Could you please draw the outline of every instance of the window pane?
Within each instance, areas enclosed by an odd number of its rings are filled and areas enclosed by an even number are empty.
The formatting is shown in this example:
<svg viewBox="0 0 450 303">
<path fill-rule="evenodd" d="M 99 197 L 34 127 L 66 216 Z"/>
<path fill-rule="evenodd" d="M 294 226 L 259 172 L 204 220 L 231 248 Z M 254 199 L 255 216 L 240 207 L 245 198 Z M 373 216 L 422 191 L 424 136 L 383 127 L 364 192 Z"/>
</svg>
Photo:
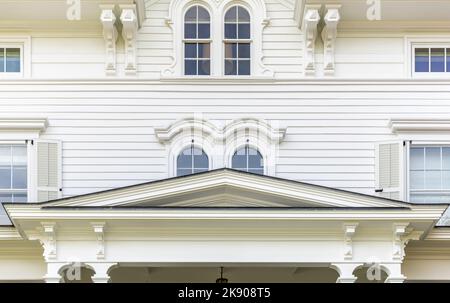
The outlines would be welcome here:
<svg viewBox="0 0 450 303">
<path fill-rule="evenodd" d="M 210 17 L 208 11 L 204 8 L 200 6 L 198 8 L 198 21 L 201 22 L 208 22 L 210 21 Z"/>
<path fill-rule="evenodd" d="M 225 60 L 225 75 L 236 75 L 237 73 L 237 60 Z"/>
<path fill-rule="evenodd" d="M 12 147 L 13 161 L 13 165 L 26 165 L 27 163 L 27 151 L 26 146 L 14 146 Z"/>
<path fill-rule="evenodd" d="M 185 75 L 197 75 L 197 73 L 196 69 L 197 65 L 196 60 L 185 60 Z"/>
<path fill-rule="evenodd" d="M 225 57 L 226 59 L 237 58 L 237 43 L 226 43 L 225 46 Z"/>
<path fill-rule="evenodd" d="M 13 202 L 13 197 L 12 193 L 0 193 L 0 202 Z"/>
<path fill-rule="evenodd" d="M 439 171 L 426 171 L 425 174 L 425 189 L 441 189 L 441 172 Z"/>
<path fill-rule="evenodd" d="M 201 150 L 197 150 L 201 153 L 199 154 L 195 154 L 194 157 L 194 168 L 197 169 L 207 169 L 209 166 L 208 156 Z"/>
<path fill-rule="evenodd" d="M 248 172 L 262 175 L 264 174 L 264 170 L 262 169 L 249 169 Z"/>
<path fill-rule="evenodd" d="M 2 166 L 4 165 L 0 166 L 0 189 L 11 189 L 11 166 Z"/>
<path fill-rule="evenodd" d="M 238 27 L 238 38 L 241 39 L 250 39 L 250 24 L 239 24 Z"/>
<path fill-rule="evenodd" d="M 250 75 L 250 61 L 248 60 L 240 60 L 238 64 L 238 69 L 239 75 Z"/>
<path fill-rule="evenodd" d="M 23 203 L 27 202 L 27 194 L 25 193 L 14 193 L 13 196 L 13 202 L 18 203 Z"/>
<path fill-rule="evenodd" d="M 447 57 L 446 56 L 446 61 L 447 69 L 446 67 L 447 72 L 450 72 L 450 49 L 449 47 L 446 51 Z"/>
<path fill-rule="evenodd" d="M 262 156 L 261 155 L 257 150 L 253 149 L 249 149 L 249 161 L 248 159 L 249 164 L 249 168 L 254 169 L 259 169 L 263 168 L 264 165 Z"/>
<path fill-rule="evenodd" d="M 197 12 L 197 6 L 193 6 L 186 12 L 185 17 L 185 22 L 196 22 Z"/>
<path fill-rule="evenodd" d="M 210 38 L 210 24 L 198 24 L 198 38 L 201 39 L 206 39 Z"/>
<path fill-rule="evenodd" d="M 210 58 L 210 44 L 208 43 L 199 43 L 198 46 L 198 57 L 201 58 Z"/>
<path fill-rule="evenodd" d="M 185 38 L 188 39 L 195 39 L 196 37 L 196 24 L 185 24 Z"/>
<path fill-rule="evenodd" d="M 441 148 L 437 147 L 427 147 L 425 150 L 425 167 L 427 170 L 432 169 L 441 169 Z"/>
<path fill-rule="evenodd" d="M 250 16 L 248 12 L 245 8 L 241 7 L 238 7 L 238 21 L 241 22 L 250 22 Z"/>
<path fill-rule="evenodd" d="M 232 168 L 237 169 L 246 169 L 247 167 L 247 159 L 246 155 L 245 148 L 242 148 L 235 153 L 232 158 Z"/>
<path fill-rule="evenodd" d="M 225 24 L 225 38 L 228 39 L 236 39 L 237 37 L 237 24 Z"/>
<path fill-rule="evenodd" d="M 450 170 L 447 170 L 442 172 L 442 189 L 449 190 L 450 190 Z"/>
<path fill-rule="evenodd" d="M 445 72 L 445 49 L 443 48 L 434 48 L 432 49 L 431 50 L 431 71 L 434 72 Z"/>
<path fill-rule="evenodd" d="M 239 43 L 238 48 L 238 52 L 239 58 L 250 58 L 250 44 L 248 43 Z"/>
<path fill-rule="evenodd" d="M 210 60 L 198 60 L 198 75 L 210 75 Z"/>
<path fill-rule="evenodd" d="M 442 159 L 443 163 L 442 164 L 442 168 L 445 169 L 450 170 L 450 147 L 443 147 L 442 150 Z"/>
<path fill-rule="evenodd" d="M 415 72 L 429 72 L 429 49 L 425 48 L 419 48 L 415 49 Z"/>
<path fill-rule="evenodd" d="M 411 148 L 410 153 L 411 157 L 410 158 L 410 168 L 413 170 L 423 170 L 424 168 L 424 148 Z"/>
<path fill-rule="evenodd" d="M 197 58 L 197 43 L 186 43 L 185 46 L 185 58 Z"/>
<path fill-rule="evenodd" d="M 192 158 L 190 148 L 185 150 L 178 156 L 177 161 L 177 167 L 180 168 L 187 169 L 191 169 L 192 167 Z M 188 154 L 185 153 L 188 152 Z"/>
<path fill-rule="evenodd" d="M 411 171 L 410 174 L 410 185 L 411 189 L 424 189 L 424 181 L 425 173 L 422 171 Z"/>
<path fill-rule="evenodd" d="M 27 170 L 26 166 L 14 166 L 13 169 L 13 178 L 12 183 L 13 181 L 12 187 L 15 189 L 26 189 L 27 187 Z"/>
<path fill-rule="evenodd" d="M 0 72 L 4 72 L 4 60 L 5 60 L 4 56 L 4 52 L 5 52 L 4 48 L 0 48 Z"/>
<path fill-rule="evenodd" d="M 6 49 L 6 72 L 20 72 L 20 49 L 18 48 L 10 48 Z"/>
<path fill-rule="evenodd" d="M 237 22 L 237 7 L 235 6 L 233 7 L 231 7 L 227 12 L 225 16 L 225 22 Z"/>
<path fill-rule="evenodd" d="M 1 146 L 0 144 L 0 165 L 5 165 L 10 166 L 12 165 L 11 160 L 11 146 Z"/>
<path fill-rule="evenodd" d="M 192 169 L 182 169 L 178 168 L 177 171 L 177 176 L 182 176 L 192 174 Z"/>
</svg>

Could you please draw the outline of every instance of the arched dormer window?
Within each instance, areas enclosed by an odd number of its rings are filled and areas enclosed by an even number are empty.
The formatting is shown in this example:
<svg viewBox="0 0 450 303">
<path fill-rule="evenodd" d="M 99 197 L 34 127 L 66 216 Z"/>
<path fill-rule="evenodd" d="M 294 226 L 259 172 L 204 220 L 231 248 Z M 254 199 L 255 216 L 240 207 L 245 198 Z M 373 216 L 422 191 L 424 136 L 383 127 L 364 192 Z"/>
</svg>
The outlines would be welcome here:
<svg viewBox="0 0 450 303">
<path fill-rule="evenodd" d="M 201 172 L 208 171 L 209 169 L 209 160 L 208 156 L 202 149 L 192 145 L 191 146 L 181 151 L 177 158 L 177 176 L 181 176 L 193 174 Z"/>
<path fill-rule="evenodd" d="M 264 160 L 262 154 L 258 150 L 246 145 L 235 152 L 232 158 L 232 168 L 235 169 L 257 174 L 264 174 Z"/>
<path fill-rule="evenodd" d="M 211 65 L 211 21 L 209 12 L 203 7 L 199 5 L 196 5 L 189 8 L 184 15 L 184 75 L 210 75 Z"/>
<path fill-rule="evenodd" d="M 224 19 L 224 71 L 225 75 L 251 75 L 251 24 L 250 15 L 246 8 L 239 6 L 233 6 L 227 10 Z"/>
</svg>

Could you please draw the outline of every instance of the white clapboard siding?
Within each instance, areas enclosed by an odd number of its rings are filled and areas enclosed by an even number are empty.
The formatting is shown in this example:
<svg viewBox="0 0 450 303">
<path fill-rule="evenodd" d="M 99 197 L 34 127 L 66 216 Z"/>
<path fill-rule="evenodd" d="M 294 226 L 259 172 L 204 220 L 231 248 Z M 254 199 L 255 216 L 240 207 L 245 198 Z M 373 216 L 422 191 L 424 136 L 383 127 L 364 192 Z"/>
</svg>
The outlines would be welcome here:
<svg viewBox="0 0 450 303">
<path fill-rule="evenodd" d="M 54 140 L 36 140 L 37 148 L 37 196 L 38 202 L 53 200 L 60 197 L 62 168 L 61 161 L 61 142 Z"/>
<path fill-rule="evenodd" d="M 403 199 L 402 190 L 403 179 L 402 173 L 404 156 L 403 158 L 404 148 L 403 141 L 389 141 L 387 142 L 378 142 L 375 149 L 376 159 L 375 163 L 376 167 L 376 190 L 380 196 L 393 199 Z"/>
</svg>

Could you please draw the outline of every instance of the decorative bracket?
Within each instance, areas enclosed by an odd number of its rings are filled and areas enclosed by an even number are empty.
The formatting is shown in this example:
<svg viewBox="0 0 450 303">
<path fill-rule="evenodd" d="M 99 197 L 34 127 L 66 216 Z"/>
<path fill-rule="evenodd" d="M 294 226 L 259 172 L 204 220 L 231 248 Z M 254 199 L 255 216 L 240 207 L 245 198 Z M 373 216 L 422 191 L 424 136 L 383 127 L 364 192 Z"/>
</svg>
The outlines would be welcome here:
<svg viewBox="0 0 450 303">
<path fill-rule="evenodd" d="M 121 5 L 122 12 L 120 18 L 123 26 L 122 31 L 122 36 L 124 40 L 125 44 L 125 73 L 128 75 L 135 75 L 137 72 L 137 37 L 136 39 L 138 28 L 138 19 L 136 13 L 136 5 Z"/>
<path fill-rule="evenodd" d="M 317 35 L 318 28 L 318 24 L 320 20 L 319 10 L 320 6 L 315 6 L 311 7 L 308 7 L 305 11 L 303 26 L 304 37 L 305 41 L 305 75 L 315 75 L 315 46 Z"/>
<path fill-rule="evenodd" d="M 349 260 L 353 258 L 353 244 L 352 239 L 355 234 L 358 223 L 344 223 L 343 227 L 344 231 L 344 259 Z"/>
<path fill-rule="evenodd" d="M 326 6 L 327 12 L 324 18 L 325 25 L 323 29 L 321 34 L 324 45 L 324 75 L 333 75 L 335 70 L 335 43 L 337 35 L 337 27 L 340 20 L 340 15 L 339 11 L 340 5 L 335 5 L 333 6 Z"/>
<path fill-rule="evenodd" d="M 97 259 L 103 259 L 105 258 L 105 254 L 104 235 L 105 223 L 103 222 L 94 222 L 96 223 L 91 223 L 92 227 L 97 239 L 97 254 L 96 252 Z"/>
<path fill-rule="evenodd" d="M 393 224 L 393 260 L 403 260 L 405 255 L 405 248 L 410 240 L 419 240 L 423 232 L 419 231 L 415 231 L 411 228 L 407 228 L 408 224 L 401 223 L 399 224 Z"/>
<path fill-rule="evenodd" d="M 100 18 L 103 26 L 103 35 L 105 42 L 106 49 L 105 66 L 105 71 L 107 75 L 114 75 L 116 72 L 116 43 L 118 36 L 117 29 L 115 25 L 116 17 L 113 11 L 115 6 L 113 5 L 101 5 L 100 7 L 102 10 Z"/>
<path fill-rule="evenodd" d="M 56 259 L 57 255 L 56 233 L 56 223 L 54 222 L 43 222 L 41 224 L 43 228 L 43 232 L 45 236 L 44 245 L 44 255 L 48 260 L 52 259 Z"/>
</svg>

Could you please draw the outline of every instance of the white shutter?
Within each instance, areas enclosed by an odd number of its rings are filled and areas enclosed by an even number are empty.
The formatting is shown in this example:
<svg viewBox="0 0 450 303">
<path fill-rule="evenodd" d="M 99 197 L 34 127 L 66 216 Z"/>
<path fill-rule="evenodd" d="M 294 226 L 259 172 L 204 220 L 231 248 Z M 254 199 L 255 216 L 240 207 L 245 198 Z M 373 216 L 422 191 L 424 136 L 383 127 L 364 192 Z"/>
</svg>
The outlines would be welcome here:
<svg viewBox="0 0 450 303">
<path fill-rule="evenodd" d="M 61 143 L 60 141 L 42 140 L 36 140 L 37 148 L 37 198 L 38 202 L 54 200 L 60 198 L 61 190 L 61 166 L 62 156 Z"/>
<path fill-rule="evenodd" d="M 375 190 L 379 196 L 397 200 L 404 200 L 404 172 L 405 150 L 403 141 L 391 141 L 389 142 L 380 142 L 376 144 L 375 153 L 375 168 L 376 186 Z"/>
</svg>

